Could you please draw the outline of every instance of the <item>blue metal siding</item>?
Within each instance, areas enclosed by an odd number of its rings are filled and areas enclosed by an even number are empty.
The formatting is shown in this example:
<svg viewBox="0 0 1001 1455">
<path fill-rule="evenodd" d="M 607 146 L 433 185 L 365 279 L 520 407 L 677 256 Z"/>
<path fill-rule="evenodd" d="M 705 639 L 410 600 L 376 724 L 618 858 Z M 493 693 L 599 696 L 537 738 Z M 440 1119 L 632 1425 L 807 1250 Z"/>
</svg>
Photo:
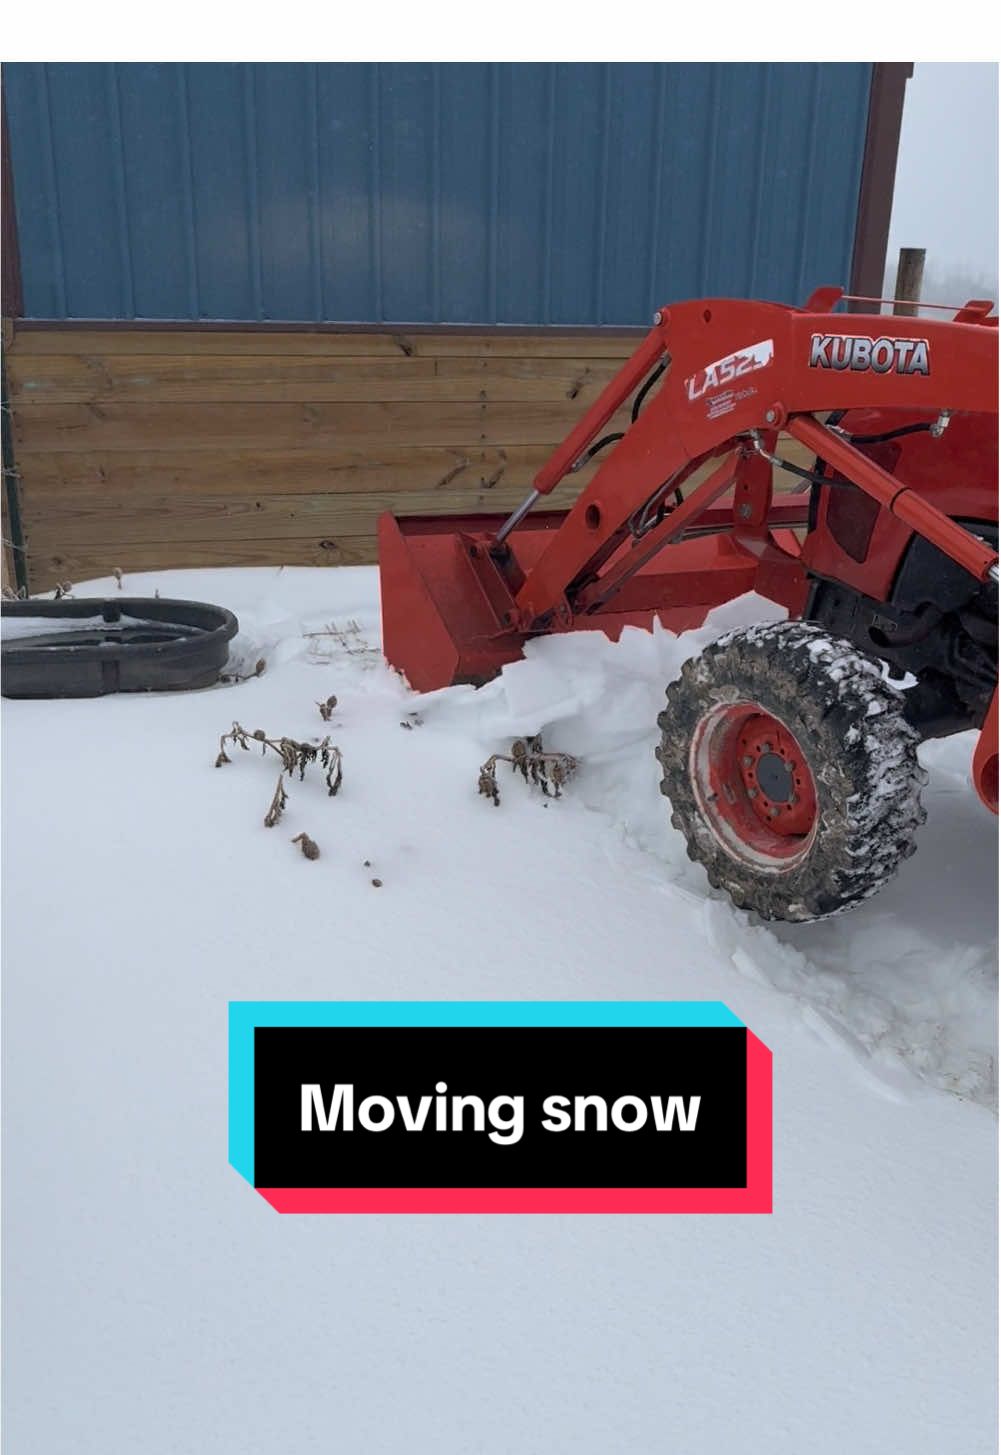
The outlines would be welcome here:
<svg viewBox="0 0 1001 1455">
<path fill-rule="evenodd" d="M 692 296 L 756 296 L 798 303 L 820 282 L 848 282 L 872 70 L 869 64 L 11 64 L 4 67 L 26 313 L 30 317 L 519 324 L 642 324 L 658 304 Z"/>
</svg>

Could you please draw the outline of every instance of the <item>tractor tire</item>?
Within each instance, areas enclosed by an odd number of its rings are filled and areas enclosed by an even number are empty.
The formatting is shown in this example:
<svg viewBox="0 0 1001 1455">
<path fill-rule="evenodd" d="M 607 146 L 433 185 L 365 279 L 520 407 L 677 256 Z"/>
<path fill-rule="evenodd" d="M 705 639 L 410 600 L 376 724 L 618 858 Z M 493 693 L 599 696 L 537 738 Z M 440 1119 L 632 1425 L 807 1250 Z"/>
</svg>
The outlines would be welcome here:
<svg viewBox="0 0 1001 1455">
<path fill-rule="evenodd" d="M 686 837 L 689 858 L 704 865 L 711 885 L 726 892 L 735 904 L 768 920 L 813 921 L 846 911 L 876 893 L 914 851 L 916 831 L 925 818 L 919 791 L 928 778 L 917 759 L 918 736 L 903 717 L 904 695 L 885 679 L 878 663 L 855 647 L 804 621 L 787 621 L 730 631 L 684 664 L 680 677 L 667 688 L 667 706 L 657 719 L 663 735 L 657 753 L 663 772 L 661 790 L 672 803 L 672 824 Z"/>
</svg>

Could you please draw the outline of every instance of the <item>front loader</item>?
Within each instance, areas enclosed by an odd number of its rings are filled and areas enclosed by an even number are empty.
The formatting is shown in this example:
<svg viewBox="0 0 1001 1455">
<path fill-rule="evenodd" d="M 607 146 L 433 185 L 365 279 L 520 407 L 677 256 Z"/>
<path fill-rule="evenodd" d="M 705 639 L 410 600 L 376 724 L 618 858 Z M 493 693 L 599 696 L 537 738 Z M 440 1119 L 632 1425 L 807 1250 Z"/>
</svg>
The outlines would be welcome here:
<svg viewBox="0 0 1001 1455">
<path fill-rule="evenodd" d="M 662 788 L 692 856 L 735 903 L 768 919 L 813 920 L 846 910 L 875 893 L 910 853 L 923 815 L 917 746 L 928 738 L 977 729 L 971 776 L 983 803 L 997 813 L 998 333 L 990 303 L 974 301 L 942 320 L 834 311 L 845 295 L 826 287 L 800 309 L 743 300 L 697 300 L 659 311 L 645 340 L 538 473 L 526 501 L 509 517 L 381 517 L 379 540 L 384 655 L 420 692 L 459 682 L 484 683 L 519 656 L 526 641 L 547 633 L 600 629 L 616 640 L 624 626 L 661 623 L 676 632 L 700 625 L 712 608 L 752 590 L 787 609 L 788 619 L 729 631 L 684 665 L 659 716 Z M 602 463 L 570 511 L 544 511 L 538 505 L 566 474 L 596 456 Z M 780 435 L 805 446 L 810 464 L 796 464 L 778 454 Z M 631 397 L 630 421 L 622 431 L 600 434 Z M 782 471 L 791 474 L 792 489 L 775 492 Z"/>
</svg>

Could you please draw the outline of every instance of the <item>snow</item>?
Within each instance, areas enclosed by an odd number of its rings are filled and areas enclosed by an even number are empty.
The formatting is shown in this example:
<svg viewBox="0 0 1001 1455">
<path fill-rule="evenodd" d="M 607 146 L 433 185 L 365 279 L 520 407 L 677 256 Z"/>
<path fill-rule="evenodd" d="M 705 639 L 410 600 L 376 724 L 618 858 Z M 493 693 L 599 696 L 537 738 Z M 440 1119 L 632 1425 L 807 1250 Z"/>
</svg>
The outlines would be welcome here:
<svg viewBox="0 0 1001 1455">
<path fill-rule="evenodd" d="M 0 620 L 0 640 L 18 640 L 41 634 L 48 634 L 58 632 L 78 632 L 82 630 L 93 630 L 107 625 L 99 614 L 87 618 L 65 619 L 39 617 L 17 617 L 4 615 Z"/>
<path fill-rule="evenodd" d="M 150 619 L 123 614 L 113 622 L 106 622 L 102 616 L 55 618 L 50 617 L 4 616 L 0 619 L 0 639 L 8 641 L 24 641 L 26 645 L 31 644 L 27 639 L 37 636 L 48 637 L 57 634 L 101 631 L 107 638 L 113 638 L 115 633 L 128 628 L 150 626 Z M 185 623 L 168 623 L 158 620 L 155 625 L 161 629 L 170 626 L 174 631 L 194 634 L 199 630 Z"/>
<path fill-rule="evenodd" d="M 493 684 L 414 697 L 380 661 L 376 573 L 361 568 L 175 572 L 127 578 L 126 593 L 213 601 L 240 617 L 230 664 L 263 676 L 198 693 L 4 705 L 7 1429 L 10 1449 L 73 1455 L 184 1451 L 535 1452 L 685 1451 L 685 1455 L 991 1452 L 995 1447 L 996 825 L 968 785 L 971 736 L 926 746 L 928 819 L 918 851 L 888 888 L 853 914 L 815 925 L 762 927 L 712 895 L 670 824 L 652 753 L 665 684 L 697 646 L 731 626 L 776 614 L 750 597 L 729 605 L 698 633 L 577 634 L 538 642 Z M 279 1218 L 226 1163 L 226 1003 L 231 999 L 405 998 L 721 998 L 773 1048 L 776 1091 L 776 1212 L 762 1218 Z M 236 718 L 247 729 L 334 740 L 344 751 L 344 786 L 335 800 L 307 773 L 275 830 L 261 826 L 276 779 L 272 761 L 241 753 L 216 771 L 218 740 Z M 572 752 L 582 765 L 560 801 L 545 800 L 500 768 L 501 807 L 476 796 L 478 765 L 516 736 L 542 729 L 547 747 Z M 304 830 L 322 849 L 312 863 L 289 841 Z M 75 588 L 77 597 L 115 593 L 111 579 Z M 315 707 L 333 692 L 339 701 L 328 724 Z"/>
</svg>

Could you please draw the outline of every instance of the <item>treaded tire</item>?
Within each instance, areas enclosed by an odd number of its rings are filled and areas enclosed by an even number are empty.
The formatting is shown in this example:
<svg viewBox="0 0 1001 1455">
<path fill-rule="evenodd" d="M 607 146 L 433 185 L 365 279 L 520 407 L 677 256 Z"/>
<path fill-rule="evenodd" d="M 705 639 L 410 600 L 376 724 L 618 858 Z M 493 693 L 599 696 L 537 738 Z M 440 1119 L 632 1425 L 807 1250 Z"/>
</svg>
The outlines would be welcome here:
<svg viewBox="0 0 1001 1455">
<path fill-rule="evenodd" d="M 904 695 L 884 679 L 878 664 L 846 641 L 833 638 L 815 624 L 792 620 L 730 631 L 684 664 L 680 677 L 667 688 L 667 706 L 657 719 L 663 734 L 657 756 L 663 768 L 661 791 L 672 801 L 672 824 L 686 837 L 690 859 L 704 864 L 711 884 L 727 893 L 736 905 L 769 920 L 811 921 L 846 911 L 876 893 L 915 849 L 915 832 L 925 818 L 919 791 L 928 778 L 917 759 L 918 736 L 902 717 Z M 756 705 L 790 731 L 812 776 L 816 800 L 814 826 L 794 862 L 749 863 L 729 849 L 707 815 L 694 745 L 707 722 L 738 703 Z"/>
</svg>

